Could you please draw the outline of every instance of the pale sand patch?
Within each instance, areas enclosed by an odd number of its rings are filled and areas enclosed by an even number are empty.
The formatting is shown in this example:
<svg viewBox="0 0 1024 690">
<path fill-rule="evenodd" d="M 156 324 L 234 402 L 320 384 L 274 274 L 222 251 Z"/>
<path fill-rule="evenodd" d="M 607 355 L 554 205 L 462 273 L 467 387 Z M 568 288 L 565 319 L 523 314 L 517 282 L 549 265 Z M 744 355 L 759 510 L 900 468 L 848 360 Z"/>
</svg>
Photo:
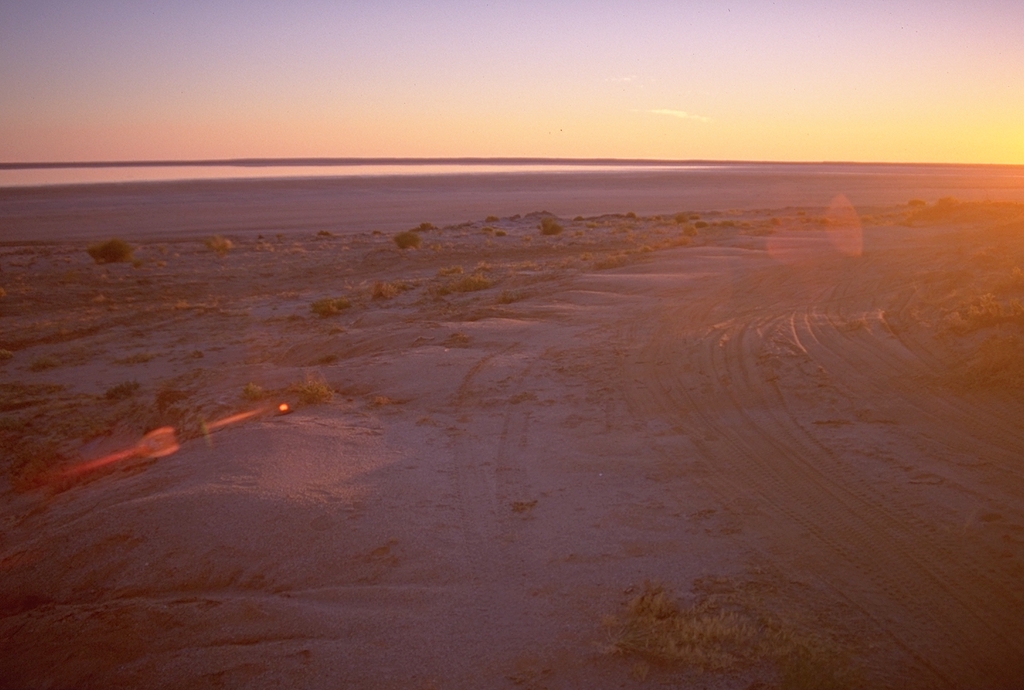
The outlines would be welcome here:
<svg viewBox="0 0 1024 690">
<path fill-rule="evenodd" d="M 618 219 L 575 238 L 571 221 L 556 239 L 540 236 L 535 218 L 485 224 L 507 230 L 506 244 L 472 226 L 423 232 L 423 249 L 399 252 L 385 234 L 326 239 L 240 240 L 221 258 L 196 241 L 139 248 L 143 266 L 92 266 L 81 246 L 3 247 L 5 380 L 4 440 L 14 450 L 50 437 L 65 454 L 92 458 L 125 446 L 154 424 L 176 424 L 184 437 L 181 450 L 161 459 L 127 462 L 63 491 L 3 489 L 4 520 L 0 550 L 0 685 L 39 687 L 620 687 L 648 681 L 721 688 L 780 685 L 784 672 L 767 662 L 717 672 L 655 663 L 647 668 L 607 651 L 615 640 L 601 618 L 618 614 L 646 579 L 665 582 L 687 603 L 714 597 L 746 616 L 815 638 L 827 651 L 814 663 L 854 669 L 867 687 L 1013 687 L 1024 675 L 1024 497 L 1022 397 L 1001 379 L 963 379 L 962 371 L 980 372 L 980 342 L 1021 336 L 1019 323 L 970 321 L 972 300 L 990 291 L 1001 305 L 1024 296 L 1012 269 L 1024 265 L 1024 237 L 994 229 L 1020 214 L 920 217 L 908 228 L 903 206 L 864 224 L 861 256 L 840 252 L 824 227 L 800 221 L 795 209 L 715 215 L 689 246 L 639 250 L 664 238 L 665 219 Z M 200 423 L 253 407 L 240 393 L 250 380 L 267 391 L 269 402 L 297 400 L 289 385 L 307 376 L 323 378 L 335 397 L 286 416 L 262 416 L 203 437 Z M 438 294 L 441 267 L 484 262 L 493 286 L 477 292 Z M 353 306 L 325 319 L 309 311 L 316 298 L 348 297 Z M 408 281 L 412 287 L 385 301 L 371 298 L 374 281 Z M 105 390 L 130 378 L 140 389 L 123 400 L 106 399 Z M 596 269 L 597 256 L 624 255 L 622 268 Z M 959 309 L 968 325 L 949 330 L 949 314 Z M 33 372 L 31 361 L 52 356 L 58 365 Z M 521 299 L 502 304 L 502 290 L 515 290 Z"/>
</svg>

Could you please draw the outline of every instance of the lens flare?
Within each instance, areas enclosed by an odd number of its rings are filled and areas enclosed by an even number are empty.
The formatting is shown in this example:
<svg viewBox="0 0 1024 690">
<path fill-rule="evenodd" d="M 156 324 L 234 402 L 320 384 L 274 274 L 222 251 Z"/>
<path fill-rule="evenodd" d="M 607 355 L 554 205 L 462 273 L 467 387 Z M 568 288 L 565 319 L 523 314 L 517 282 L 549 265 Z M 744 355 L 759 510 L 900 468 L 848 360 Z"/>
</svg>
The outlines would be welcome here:
<svg viewBox="0 0 1024 690">
<path fill-rule="evenodd" d="M 174 453 L 180 448 L 174 428 L 168 426 L 155 429 L 149 432 L 134 446 L 128 449 L 110 454 L 97 459 L 78 464 L 64 471 L 63 477 L 73 477 L 122 460 L 138 458 L 160 458 Z"/>
<path fill-rule="evenodd" d="M 130 448 L 77 464 L 58 474 L 54 479 L 66 479 L 76 477 L 88 472 L 123 460 L 136 459 L 161 458 L 171 455 L 181 448 L 174 427 L 166 426 L 150 431 L 136 444 Z M 288 404 L 282 402 L 275 407 L 267 405 L 251 410 L 234 414 L 202 424 L 203 435 L 210 441 L 210 433 L 218 429 L 245 421 L 275 410 L 279 414 L 289 414 L 292 410 Z"/>
</svg>

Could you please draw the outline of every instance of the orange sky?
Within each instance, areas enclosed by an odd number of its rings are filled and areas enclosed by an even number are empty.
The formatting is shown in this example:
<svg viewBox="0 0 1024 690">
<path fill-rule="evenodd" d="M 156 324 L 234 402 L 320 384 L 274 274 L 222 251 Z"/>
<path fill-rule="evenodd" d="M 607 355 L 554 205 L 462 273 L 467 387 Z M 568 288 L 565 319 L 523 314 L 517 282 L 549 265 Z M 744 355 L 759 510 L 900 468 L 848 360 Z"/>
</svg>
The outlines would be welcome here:
<svg viewBox="0 0 1024 690">
<path fill-rule="evenodd" d="M 1024 2 L 860 2 L 705 2 L 473 3 L 448 1 L 375 3 L 372 7 L 334 2 L 219 2 L 213 10 L 185 3 L 164 7 L 129 2 L 27 3 L 4 10 L 0 29 L 0 161 L 323 156 L 522 156 L 702 159 L 1024 163 Z"/>
</svg>

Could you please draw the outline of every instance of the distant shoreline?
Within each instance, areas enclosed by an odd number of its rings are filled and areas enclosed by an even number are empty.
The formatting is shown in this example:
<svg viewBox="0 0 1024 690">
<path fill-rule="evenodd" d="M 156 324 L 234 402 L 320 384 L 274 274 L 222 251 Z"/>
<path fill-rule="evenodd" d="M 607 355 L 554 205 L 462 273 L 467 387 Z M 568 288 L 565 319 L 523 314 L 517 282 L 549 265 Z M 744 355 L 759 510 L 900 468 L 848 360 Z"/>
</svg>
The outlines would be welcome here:
<svg viewBox="0 0 1024 690">
<path fill-rule="evenodd" d="M 299 157 L 295 158 L 250 158 L 173 160 L 49 161 L 0 162 L 0 170 L 88 169 L 101 168 L 228 167 L 333 167 L 450 165 L 461 166 L 544 166 L 663 167 L 688 166 L 731 167 L 739 165 L 762 166 L 854 166 L 858 167 L 879 166 L 890 168 L 915 167 L 980 168 L 1024 168 L 1024 165 L 985 163 L 969 163 L 837 161 L 785 161 L 613 158 L 479 157 L 375 157 L 371 158 L 349 157 Z"/>
</svg>

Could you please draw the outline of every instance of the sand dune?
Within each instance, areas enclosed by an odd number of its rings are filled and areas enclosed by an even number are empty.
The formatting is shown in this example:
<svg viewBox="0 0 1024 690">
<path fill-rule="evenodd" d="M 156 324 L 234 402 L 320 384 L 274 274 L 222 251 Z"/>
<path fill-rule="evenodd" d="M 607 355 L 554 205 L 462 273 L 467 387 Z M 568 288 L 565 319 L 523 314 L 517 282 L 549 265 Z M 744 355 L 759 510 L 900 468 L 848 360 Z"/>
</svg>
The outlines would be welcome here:
<svg viewBox="0 0 1024 690">
<path fill-rule="evenodd" d="M 1019 687 L 1024 680 L 1024 411 L 1020 394 L 1024 284 L 1024 209 L 1017 204 L 945 203 L 831 217 L 809 208 L 704 213 L 698 218 L 604 216 L 561 222 L 563 233 L 542 236 L 537 215 L 422 230 L 420 249 L 398 250 L 389 233 L 240 235 L 223 257 L 194 239 L 136 244 L 138 263 L 94 265 L 80 243 L 8 244 L 1 249 L 3 374 L 4 526 L 0 543 L 0 656 L 3 687 L 628 687 L 647 683 L 719 688 L 776 687 Z M 730 650 L 716 637 L 703 637 L 677 657 L 625 643 L 631 608 L 649 579 L 675 593 L 677 618 L 709 612 L 758 641 L 756 649 Z M 75 480 L 54 481 L 54 470 L 122 449 L 161 424 L 176 427 L 182 446 L 168 457 L 119 461 Z M 202 424 L 279 400 L 295 406 L 294 415 L 263 414 L 205 435 Z M 326 382 L 331 401 L 304 404 L 296 382 Z M 338 296 L 351 305 L 321 319 L 309 305 Z M 248 382 L 268 393 L 258 401 L 241 396 Z"/>
</svg>

